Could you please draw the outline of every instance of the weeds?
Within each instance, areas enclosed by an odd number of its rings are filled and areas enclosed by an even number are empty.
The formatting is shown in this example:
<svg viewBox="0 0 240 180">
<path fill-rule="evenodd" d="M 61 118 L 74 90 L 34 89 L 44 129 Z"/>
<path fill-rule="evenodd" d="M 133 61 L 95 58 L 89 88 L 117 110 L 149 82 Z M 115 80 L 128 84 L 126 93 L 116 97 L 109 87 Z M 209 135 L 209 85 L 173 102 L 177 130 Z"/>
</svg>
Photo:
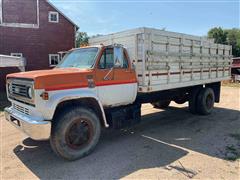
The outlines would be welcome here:
<svg viewBox="0 0 240 180">
<path fill-rule="evenodd" d="M 223 82 L 222 85 L 222 86 L 233 87 L 238 87 L 239 88 L 240 87 L 240 83 L 227 82 Z"/>
<path fill-rule="evenodd" d="M 230 134 L 231 137 L 239 141 L 240 141 L 240 133 L 234 133 Z"/>
<path fill-rule="evenodd" d="M 240 153 L 237 148 L 232 145 L 230 146 L 226 146 L 226 159 L 229 160 L 233 161 L 240 160 Z"/>
</svg>

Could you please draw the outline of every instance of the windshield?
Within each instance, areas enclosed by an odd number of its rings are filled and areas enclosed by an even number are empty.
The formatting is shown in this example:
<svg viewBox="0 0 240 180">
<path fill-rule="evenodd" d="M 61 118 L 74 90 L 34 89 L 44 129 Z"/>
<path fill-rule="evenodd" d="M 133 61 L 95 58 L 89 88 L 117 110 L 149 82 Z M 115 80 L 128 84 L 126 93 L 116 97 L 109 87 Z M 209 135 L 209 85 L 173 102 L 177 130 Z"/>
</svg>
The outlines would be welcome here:
<svg viewBox="0 0 240 180">
<path fill-rule="evenodd" d="M 63 60 L 57 65 L 57 68 L 66 68 L 73 67 L 83 69 L 87 69 L 91 68 L 94 65 L 96 54 L 97 56 L 98 48 L 81 48 L 83 49 L 79 49 L 72 51 L 64 56 Z"/>
</svg>

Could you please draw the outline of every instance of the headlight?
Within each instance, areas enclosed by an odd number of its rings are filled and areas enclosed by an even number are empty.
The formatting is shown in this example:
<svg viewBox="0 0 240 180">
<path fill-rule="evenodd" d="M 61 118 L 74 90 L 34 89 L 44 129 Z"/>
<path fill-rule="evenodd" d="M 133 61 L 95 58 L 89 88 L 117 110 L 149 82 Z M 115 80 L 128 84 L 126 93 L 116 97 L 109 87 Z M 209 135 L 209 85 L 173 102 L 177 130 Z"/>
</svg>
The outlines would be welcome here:
<svg viewBox="0 0 240 180">
<path fill-rule="evenodd" d="M 12 93 L 12 84 L 10 82 L 8 85 L 8 92 L 11 93 Z"/>
<path fill-rule="evenodd" d="M 31 87 L 29 87 L 28 90 L 28 94 L 29 98 L 32 98 L 33 96 L 33 91 Z"/>
</svg>

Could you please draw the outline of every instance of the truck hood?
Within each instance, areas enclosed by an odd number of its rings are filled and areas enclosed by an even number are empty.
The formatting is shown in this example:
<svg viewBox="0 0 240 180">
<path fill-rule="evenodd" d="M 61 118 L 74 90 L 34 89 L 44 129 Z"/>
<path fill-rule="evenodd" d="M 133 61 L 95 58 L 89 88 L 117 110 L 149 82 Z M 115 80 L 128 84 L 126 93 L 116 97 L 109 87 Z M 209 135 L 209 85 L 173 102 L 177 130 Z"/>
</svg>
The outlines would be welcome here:
<svg viewBox="0 0 240 180">
<path fill-rule="evenodd" d="M 77 68 L 54 68 L 56 69 L 46 70 L 41 70 L 15 73 L 7 75 L 7 78 L 17 78 L 34 80 L 34 88 L 37 89 L 55 90 L 59 89 L 70 88 L 78 87 L 87 86 L 87 76 L 89 75 L 93 75 L 93 70 L 84 70 Z"/>
</svg>

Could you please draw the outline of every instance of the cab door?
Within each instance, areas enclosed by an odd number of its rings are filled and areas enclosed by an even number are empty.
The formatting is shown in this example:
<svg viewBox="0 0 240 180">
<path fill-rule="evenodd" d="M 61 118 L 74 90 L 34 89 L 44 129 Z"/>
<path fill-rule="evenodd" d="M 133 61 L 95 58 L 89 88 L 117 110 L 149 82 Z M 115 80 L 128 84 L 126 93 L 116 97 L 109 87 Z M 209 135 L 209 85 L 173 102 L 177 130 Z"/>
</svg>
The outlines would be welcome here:
<svg viewBox="0 0 240 180">
<path fill-rule="evenodd" d="M 137 92 L 137 82 L 135 72 L 130 66 L 128 59 L 126 50 L 121 47 L 115 47 L 111 46 L 103 49 L 101 53 L 100 57 L 97 63 L 96 72 L 96 84 L 97 88 L 98 96 L 100 100 L 104 106 L 116 106 L 130 104 L 135 100 Z"/>
</svg>

